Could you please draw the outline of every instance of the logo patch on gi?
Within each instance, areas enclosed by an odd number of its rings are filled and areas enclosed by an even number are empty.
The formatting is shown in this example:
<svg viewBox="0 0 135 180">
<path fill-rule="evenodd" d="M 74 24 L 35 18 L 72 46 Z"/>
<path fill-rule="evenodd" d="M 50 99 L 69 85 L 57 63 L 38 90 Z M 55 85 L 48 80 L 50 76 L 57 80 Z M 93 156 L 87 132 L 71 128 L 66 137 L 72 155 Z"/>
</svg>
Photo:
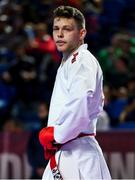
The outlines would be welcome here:
<svg viewBox="0 0 135 180">
<path fill-rule="evenodd" d="M 74 63 L 76 60 L 76 58 L 78 54 L 78 52 L 74 54 L 73 55 L 73 60 L 72 58 L 71 63 Z"/>
<path fill-rule="evenodd" d="M 63 179 L 58 169 L 57 168 L 56 166 L 53 170 L 52 168 L 52 172 L 54 179 L 55 180 L 63 180 Z"/>
</svg>

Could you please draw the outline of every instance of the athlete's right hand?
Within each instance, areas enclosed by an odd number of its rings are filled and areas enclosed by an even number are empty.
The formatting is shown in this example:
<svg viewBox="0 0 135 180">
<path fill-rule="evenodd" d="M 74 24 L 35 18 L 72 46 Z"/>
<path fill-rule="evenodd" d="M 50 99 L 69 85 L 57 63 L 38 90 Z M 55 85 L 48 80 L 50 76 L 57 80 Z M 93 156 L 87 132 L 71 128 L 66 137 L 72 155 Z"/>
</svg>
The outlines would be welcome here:
<svg viewBox="0 0 135 180">
<path fill-rule="evenodd" d="M 46 127 L 42 129 L 41 130 L 39 133 L 39 140 L 42 145 L 42 146 L 46 146 L 46 147 L 50 145 L 54 140 L 54 127 Z"/>
<path fill-rule="evenodd" d="M 56 145 L 53 144 L 55 143 L 54 136 L 54 127 L 48 127 L 41 129 L 41 131 L 39 133 L 39 140 L 44 149 L 45 157 L 45 159 L 49 159 L 53 156 L 51 155 L 54 155 L 57 150 L 58 149 Z"/>
</svg>

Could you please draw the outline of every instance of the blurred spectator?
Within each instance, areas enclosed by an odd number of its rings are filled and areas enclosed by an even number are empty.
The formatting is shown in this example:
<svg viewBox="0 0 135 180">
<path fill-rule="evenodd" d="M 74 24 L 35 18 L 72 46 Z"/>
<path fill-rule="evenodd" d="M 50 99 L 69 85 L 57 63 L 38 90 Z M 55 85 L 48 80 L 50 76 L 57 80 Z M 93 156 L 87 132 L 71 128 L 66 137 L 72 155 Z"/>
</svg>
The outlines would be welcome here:
<svg viewBox="0 0 135 180">
<path fill-rule="evenodd" d="M 39 23 L 35 25 L 33 25 L 33 39 L 31 38 L 29 38 L 29 44 L 28 42 L 27 52 L 34 57 L 35 57 L 36 61 L 36 66 L 38 71 L 39 77 L 39 82 L 40 84 L 39 89 L 39 93 L 40 99 L 46 99 L 45 94 L 50 98 L 50 96 L 53 86 L 57 69 L 59 64 L 60 56 L 57 51 L 56 46 L 52 38 L 48 32 L 48 28 L 47 24 L 43 23 Z"/>
<path fill-rule="evenodd" d="M 13 84 L 16 87 L 17 91 L 17 95 L 20 100 L 26 103 L 29 103 L 37 99 L 37 95 L 38 79 L 37 72 L 35 64 L 35 59 L 32 57 L 27 55 L 25 51 L 25 45 L 23 44 L 18 44 L 16 48 L 15 49 L 16 57 L 14 61 L 11 65 L 8 70 L 3 73 L 2 77 L 5 82 Z M 33 90 L 34 88 L 34 92 Z"/>
<path fill-rule="evenodd" d="M 135 122 L 135 77 L 131 77 L 133 78 L 129 79 L 128 84 L 128 89 L 129 93 L 128 102 L 126 106 L 123 110 L 120 115 L 120 121 L 121 123 L 126 122 Z"/>
<path fill-rule="evenodd" d="M 75 7 L 79 9 L 81 9 L 82 1 L 80 0 L 65 0 L 63 3 L 63 0 L 55 0 L 55 4 L 58 6 L 63 5 L 67 5 Z"/>
<path fill-rule="evenodd" d="M 86 27 L 87 25 L 86 30 L 87 28 L 86 40 L 88 44 L 88 46 L 92 53 L 96 53 L 99 49 L 100 43 L 99 44 L 100 38 L 100 34 L 99 34 L 101 26 L 100 28 L 100 15 L 102 11 L 103 5 L 103 0 L 93 0 L 89 1 L 85 0 L 85 2 L 84 0 L 82 4 L 83 6 L 83 10 L 85 15 L 86 21 Z"/>
<path fill-rule="evenodd" d="M 40 128 L 37 130 L 32 132 L 31 137 L 30 137 L 27 149 L 28 160 L 32 168 L 32 173 L 30 179 L 41 179 L 42 176 L 45 168 L 48 162 L 48 161 L 44 159 L 44 154 L 43 147 L 42 149 L 40 142 L 39 144 L 38 136 L 40 129 Z M 41 128 L 42 128 L 47 126 L 48 114 L 48 106 L 46 102 L 40 102 L 38 108 L 38 114 L 39 120 L 41 124 Z"/>
<path fill-rule="evenodd" d="M 0 81 L 0 130 L 1 128 L 3 125 L 3 124 L 6 119 L 11 113 L 12 108 L 14 103 L 15 103 L 16 97 L 16 91 L 15 87 L 7 83 L 5 83 L 2 81 Z"/>
<path fill-rule="evenodd" d="M 35 32 L 35 37 L 32 38 L 34 39 L 29 39 L 29 50 L 33 55 L 37 55 L 37 59 L 38 63 L 42 62 L 42 56 L 44 56 L 44 55 L 48 53 L 53 57 L 51 57 L 53 61 L 59 61 L 59 58 L 58 53 L 56 49 L 56 46 L 52 38 L 48 33 L 47 26 L 47 24 L 43 23 L 39 23 L 37 24 L 36 24 L 34 28 Z M 38 59 L 38 55 L 40 58 L 41 57 L 40 59 Z M 39 55 L 43 55 L 41 56 L 40 56 Z"/>
<path fill-rule="evenodd" d="M 41 125 L 41 129 L 43 127 L 45 127 L 47 126 L 48 118 L 48 110 L 49 108 L 47 102 L 40 102 L 38 108 L 38 116 L 41 122 L 40 121 Z"/>
<path fill-rule="evenodd" d="M 127 105 L 128 97 L 128 92 L 126 88 L 127 87 L 121 87 L 117 89 L 114 89 L 114 91 L 113 95 L 108 103 L 109 104 L 106 104 L 104 108 L 108 115 L 109 115 L 110 119 L 110 126 L 113 127 L 113 128 L 118 126 L 120 122 L 119 119 L 121 113 L 126 106 Z"/>
<path fill-rule="evenodd" d="M 111 92 L 112 94 L 111 89 L 108 85 L 104 85 L 103 87 L 104 97 L 104 106 L 107 106 L 108 104 L 111 100 L 111 94 L 112 96 Z"/>
<path fill-rule="evenodd" d="M 127 82 L 129 73 L 133 72 L 130 70 L 132 69 L 131 65 L 133 60 L 132 59 L 132 55 L 130 50 L 131 46 L 130 39 L 130 35 L 128 34 L 122 33 L 118 33 L 114 35 L 111 41 L 111 46 L 106 48 L 101 49 L 98 54 L 98 59 L 101 66 L 103 70 L 105 83 L 109 83 L 108 84 L 117 88 L 121 86 L 125 86 Z M 117 80 L 117 81 L 115 80 L 116 78 Z"/>
<path fill-rule="evenodd" d="M 19 120 L 15 120 L 13 117 L 9 117 L 5 122 L 2 128 L 2 131 L 6 132 L 17 133 L 24 131 L 24 129 L 23 125 Z"/>
<path fill-rule="evenodd" d="M 124 9 L 122 14 L 121 15 L 121 19 L 120 24 L 122 28 L 124 28 L 128 29 L 128 31 L 132 32 L 134 35 L 135 25 L 135 1 L 133 0 L 125 0 L 126 4 L 126 5 Z"/>
<path fill-rule="evenodd" d="M 121 16 L 123 12 L 125 7 L 126 7 L 126 3 L 125 0 L 103 0 L 102 11 L 100 15 L 100 35 L 101 47 L 103 43 L 105 45 L 103 46 L 108 46 L 113 35 L 118 32 L 120 28 L 120 24 Z"/>
</svg>

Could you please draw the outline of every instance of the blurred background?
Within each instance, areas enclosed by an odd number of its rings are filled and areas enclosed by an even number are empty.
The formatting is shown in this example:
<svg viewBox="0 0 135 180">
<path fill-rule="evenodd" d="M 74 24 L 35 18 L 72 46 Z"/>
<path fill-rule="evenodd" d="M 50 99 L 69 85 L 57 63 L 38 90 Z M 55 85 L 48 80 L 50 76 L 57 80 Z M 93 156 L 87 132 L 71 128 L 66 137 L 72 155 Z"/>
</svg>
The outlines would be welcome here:
<svg viewBox="0 0 135 180">
<path fill-rule="evenodd" d="M 135 144 L 134 140 L 135 132 L 135 0 L 40 0 L 0 0 L 0 179 L 11 179 L 15 178 L 22 179 L 40 179 L 47 163 L 44 159 L 44 155 L 41 147 L 38 141 L 38 131 L 47 124 L 48 110 L 52 91 L 56 73 L 61 60 L 61 55 L 57 50 L 52 37 L 52 18 L 53 10 L 60 5 L 71 5 L 81 10 L 86 18 L 87 35 L 85 41 L 88 45 L 89 49 L 97 58 L 102 68 L 104 76 L 104 88 L 105 100 L 104 111 L 100 114 L 97 126 L 97 138 L 103 150 L 113 178 L 120 179 L 135 179 Z"/>
</svg>

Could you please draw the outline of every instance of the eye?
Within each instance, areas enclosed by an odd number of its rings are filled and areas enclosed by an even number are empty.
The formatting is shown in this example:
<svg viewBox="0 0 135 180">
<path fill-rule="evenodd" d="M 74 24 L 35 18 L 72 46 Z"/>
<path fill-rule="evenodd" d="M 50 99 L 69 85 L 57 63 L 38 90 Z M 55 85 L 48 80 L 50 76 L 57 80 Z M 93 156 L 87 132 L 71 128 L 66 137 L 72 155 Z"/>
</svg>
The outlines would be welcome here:
<svg viewBox="0 0 135 180">
<path fill-rule="evenodd" d="M 53 27 L 53 31 L 59 30 L 59 28 L 57 27 Z"/>
<path fill-rule="evenodd" d="M 70 27 L 64 27 L 64 30 L 68 31 L 72 31 L 72 28 Z"/>
</svg>

